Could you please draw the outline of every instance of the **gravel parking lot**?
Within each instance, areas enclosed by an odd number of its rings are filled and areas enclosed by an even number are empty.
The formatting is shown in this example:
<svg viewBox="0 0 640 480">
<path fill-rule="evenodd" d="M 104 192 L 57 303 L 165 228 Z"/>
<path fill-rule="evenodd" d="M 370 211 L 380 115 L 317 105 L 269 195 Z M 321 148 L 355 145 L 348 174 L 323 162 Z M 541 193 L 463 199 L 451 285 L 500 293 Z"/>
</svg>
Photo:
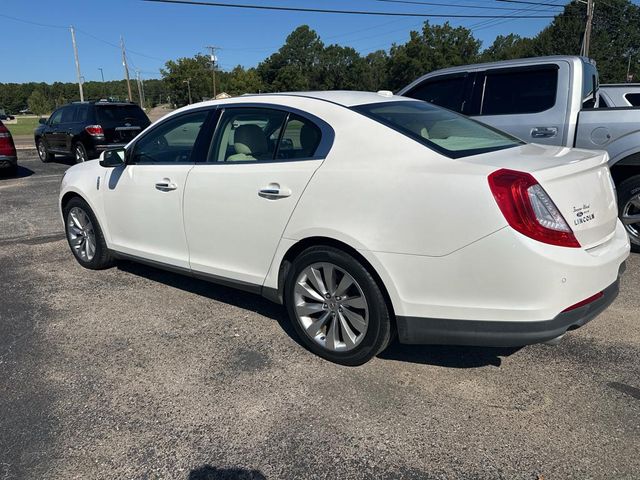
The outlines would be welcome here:
<svg viewBox="0 0 640 480">
<path fill-rule="evenodd" d="M 124 262 L 109 271 L 95 272 L 82 269 L 73 258 L 65 242 L 56 205 L 59 180 L 71 161 L 42 164 L 33 151 L 20 151 L 20 178 L 0 178 L 0 479 L 138 478 L 217 479 L 570 479 L 639 478 L 640 465 L 640 255 L 631 256 L 619 299 L 600 318 L 572 333 L 558 346 L 537 345 L 520 349 L 499 349 L 395 345 L 364 367 L 350 368 L 329 364 L 300 347 L 289 328 L 283 308 L 252 295 Z"/>
</svg>

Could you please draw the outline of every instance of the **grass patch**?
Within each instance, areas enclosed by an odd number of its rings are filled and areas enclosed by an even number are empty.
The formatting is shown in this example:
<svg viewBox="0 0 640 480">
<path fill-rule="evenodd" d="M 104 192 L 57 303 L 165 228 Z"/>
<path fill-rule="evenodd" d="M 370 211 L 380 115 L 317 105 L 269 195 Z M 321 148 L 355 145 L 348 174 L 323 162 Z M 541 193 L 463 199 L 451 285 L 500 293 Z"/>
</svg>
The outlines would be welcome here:
<svg viewBox="0 0 640 480">
<path fill-rule="evenodd" d="M 22 135 L 32 135 L 35 128 L 38 126 L 39 122 L 37 117 L 29 117 L 25 118 L 16 116 L 17 123 L 13 123 L 5 122 L 5 125 L 9 130 L 13 136 Z"/>
</svg>

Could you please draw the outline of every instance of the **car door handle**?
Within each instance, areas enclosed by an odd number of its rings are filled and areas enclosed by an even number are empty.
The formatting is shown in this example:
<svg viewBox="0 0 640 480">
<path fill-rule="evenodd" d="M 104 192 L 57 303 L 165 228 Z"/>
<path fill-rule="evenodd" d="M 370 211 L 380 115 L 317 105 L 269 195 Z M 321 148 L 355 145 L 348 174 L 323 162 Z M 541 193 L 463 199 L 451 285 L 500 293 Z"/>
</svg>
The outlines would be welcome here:
<svg viewBox="0 0 640 480">
<path fill-rule="evenodd" d="M 269 186 L 261 188 L 258 193 L 260 197 L 274 200 L 277 199 L 289 197 L 292 193 L 290 189 L 282 188 L 277 184 L 270 184 Z"/>
<path fill-rule="evenodd" d="M 556 136 L 558 132 L 558 127 L 536 127 L 531 130 L 531 138 L 552 138 Z"/>
<path fill-rule="evenodd" d="M 169 180 L 170 179 L 163 179 L 163 180 L 155 184 L 155 188 L 158 190 L 165 192 L 172 191 L 177 189 L 177 185 Z"/>
</svg>

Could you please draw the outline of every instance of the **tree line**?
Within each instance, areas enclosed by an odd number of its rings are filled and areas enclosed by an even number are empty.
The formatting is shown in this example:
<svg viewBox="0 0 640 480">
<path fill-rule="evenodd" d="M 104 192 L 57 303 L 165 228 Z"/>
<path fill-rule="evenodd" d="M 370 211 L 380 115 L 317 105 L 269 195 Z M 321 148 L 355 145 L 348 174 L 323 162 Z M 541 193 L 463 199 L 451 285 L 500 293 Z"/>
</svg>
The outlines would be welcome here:
<svg viewBox="0 0 640 480">
<path fill-rule="evenodd" d="M 579 52 L 586 19 L 585 6 L 574 0 L 544 29 L 534 37 L 528 38 L 513 34 L 498 36 L 486 50 L 470 29 L 449 24 L 434 25 L 426 21 L 420 31 L 410 31 L 408 40 L 401 44 L 393 44 L 389 50 L 379 50 L 363 56 L 353 48 L 334 44 L 326 45 L 315 31 L 304 24 L 290 34 L 280 49 L 252 68 L 236 67 L 229 71 L 216 71 L 216 91 L 235 95 L 264 92 L 340 89 L 373 91 L 383 89 L 396 91 L 427 72 L 447 67 L 480 62 L 549 55 L 575 55 Z M 630 0 L 609 0 L 596 5 L 590 55 L 597 63 L 602 82 L 625 82 L 628 65 L 632 74 L 640 77 L 640 6 L 632 4 Z M 147 104 L 169 103 L 179 106 L 189 103 L 189 88 L 194 102 L 213 95 L 212 66 L 208 56 L 198 54 L 193 57 L 167 61 L 161 72 L 162 79 L 144 81 Z M 79 98 L 77 84 L 57 82 L 51 85 L 43 83 L 0 84 L 0 106 L 11 112 L 16 112 L 29 104 L 29 98 L 41 108 L 50 108 Z M 85 82 L 85 98 L 99 98 L 107 96 L 127 99 L 126 81 Z M 132 82 L 134 101 L 138 101 L 137 86 Z"/>
</svg>

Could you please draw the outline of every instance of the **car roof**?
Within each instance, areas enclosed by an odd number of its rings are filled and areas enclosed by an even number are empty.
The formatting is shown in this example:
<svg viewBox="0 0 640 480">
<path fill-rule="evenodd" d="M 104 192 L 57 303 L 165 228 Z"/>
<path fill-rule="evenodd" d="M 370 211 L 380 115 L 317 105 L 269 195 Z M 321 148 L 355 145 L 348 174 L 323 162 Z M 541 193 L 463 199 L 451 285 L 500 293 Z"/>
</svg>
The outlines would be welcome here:
<svg viewBox="0 0 640 480">
<path fill-rule="evenodd" d="M 412 99 L 395 95 L 388 91 L 371 92 L 361 91 L 334 90 L 336 91 L 320 91 L 298 92 L 293 92 L 271 93 L 255 95 L 245 95 L 236 98 L 244 98 L 256 96 L 263 97 L 302 97 L 320 100 L 336 104 L 347 107 L 376 103 L 400 101 L 416 101 Z"/>
</svg>

